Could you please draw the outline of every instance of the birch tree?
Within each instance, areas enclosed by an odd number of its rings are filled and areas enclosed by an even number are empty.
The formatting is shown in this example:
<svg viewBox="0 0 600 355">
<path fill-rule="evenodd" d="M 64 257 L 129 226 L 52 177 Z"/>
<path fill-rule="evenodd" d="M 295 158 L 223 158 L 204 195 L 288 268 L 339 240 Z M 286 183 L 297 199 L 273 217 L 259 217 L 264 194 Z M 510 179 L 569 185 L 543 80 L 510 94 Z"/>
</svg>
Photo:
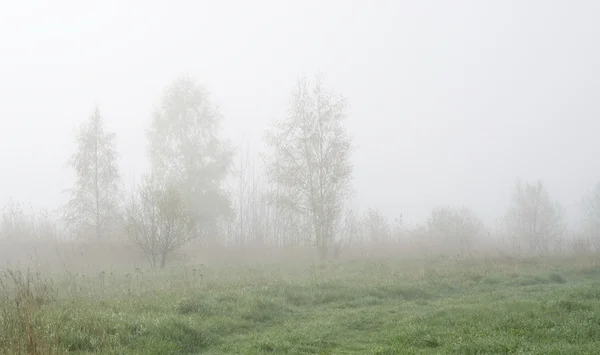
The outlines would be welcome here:
<svg viewBox="0 0 600 355">
<path fill-rule="evenodd" d="M 471 210 L 467 208 L 453 208 L 449 206 L 441 206 L 432 210 L 428 219 L 427 224 L 428 235 L 435 242 L 440 243 L 444 251 L 458 254 L 463 256 L 473 257 L 473 246 L 475 242 L 482 238 L 485 231 L 485 227 L 483 221 Z"/>
<path fill-rule="evenodd" d="M 352 143 L 344 125 L 347 105 L 345 98 L 324 88 L 321 77 L 317 77 L 314 83 L 310 83 L 305 79 L 299 79 L 293 92 L 287 117 L 276 122 L 266 135 L 266 143 L 271 148 L 272 154 L 268 160 L 267 171 L 273 182 L 278 186 L 276 198 L 279 205 L 289 209 L 310 222 L 312 240 L 315 244 L 322 259 L 326 258 L 331 244 L 339 230 L 343 210 L 351 189 L 352 167 L 350 160 Z"/>
<path fill-rule="evenodd" d="M 75 185 L 69 191 L 70 199 L 65 207 L 65 220 L 67 227 L 73 230 L 80 236 L 94 236 L 96 240 L 106 240 L 116 231 L 119 224 L 119 209 L 120 177 L 117 160 L 118 156 L 115 141 L 116 137 L 114 133 L 105 131 L 103 118 L 100 113 L 99 107 L 96 106 L 88 120 L 80 129 L 76 137 L 77 149 L 69 161 L 69 166 L 75 170 L 76 176 Z"/>
<path fill-rule="evenodd" d="M 217 107 L 210 101 L 207 91 L 192 78 L 188 76 L 182 76 L 174 81 L 167 89 L 159 106 L 154 113 L 148 135 L 150 146 L 149 151 L 152 174 L 156 179 L 177 189 L 182 197 L 185 211 L 197 221 L 198 233 L 207 232 L 219 217 L 228 216 L 232 213 L 230 197 L 222 185 L 230 172 L 233 155 L 233 151 L 227 142 L 218 137 L 222 117 Z"/>
<path fill-rule="evenodd" d="M 564 234 L 566 229 L 561 206 L 556 202 L 552 201 L 546 188 L 542 182 L 538 180 L 537 182 L 532 183 L 517 181 L 515 185 L 510 205 L 507 213 L 505 219 L 509 234 L 511 235 L 516 246 L 520 248 L 522 242 L 525 242 L 530 252 L 545 254 L 549 252 L 552 245 L 560 241 Z"/>
</svg>

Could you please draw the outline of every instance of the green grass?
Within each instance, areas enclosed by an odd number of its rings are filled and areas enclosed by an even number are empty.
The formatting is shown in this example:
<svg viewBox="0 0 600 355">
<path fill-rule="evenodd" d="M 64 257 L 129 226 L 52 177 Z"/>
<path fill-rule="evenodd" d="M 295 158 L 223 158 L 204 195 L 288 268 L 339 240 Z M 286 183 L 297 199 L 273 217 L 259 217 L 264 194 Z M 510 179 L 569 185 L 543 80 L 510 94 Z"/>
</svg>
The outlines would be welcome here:
<svg viewBox="0 0 600 355">
<path fill-rule="evenodd" d="M 109 272 L 73 275 L 67 273 L 45 274 L 23 271 L 0 275 L 0 353 L 7 354 L 92 354 L 495 354 L 594 354 L 600 347 L 600 270 L 593 256 L 582 259 L 487 261 L 378 261 L 344 262 L 315 267 L 296 265 L 203 266 L 194 271 L 192 267 L 142 273 Z"/>
</svg>

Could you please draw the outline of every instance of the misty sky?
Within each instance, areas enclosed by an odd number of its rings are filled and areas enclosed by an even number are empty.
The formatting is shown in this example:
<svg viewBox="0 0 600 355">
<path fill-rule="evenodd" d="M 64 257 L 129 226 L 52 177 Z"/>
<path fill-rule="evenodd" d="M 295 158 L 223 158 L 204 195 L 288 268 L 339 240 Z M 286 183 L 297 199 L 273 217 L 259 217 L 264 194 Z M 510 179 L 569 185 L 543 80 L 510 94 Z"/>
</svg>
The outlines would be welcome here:
<svg viewBox="0 0 600 355">
<path fill-rule="evenodd" d="M 0 204 L 11 198 L 40 207 L 55 208 L 65 201 L 64 191 L 75 178 L 65 164 L 74 148 L 74 134 L 78 123 L 87 119 L 95 103 L 99 104 L 108 128 L 117 133 L 124 178 L 139 177 L 147 165 L 145 130 L 165 87 L 179 75 L 187 72 L 204 84 L 225 117 L 225 133 L 236 145 L 243 137 L 258 149 L 264 130 L 272 120 L 284 116 L 290 94 L 298 75 L 323 72 L 326 85 L 345 95 L 350 103 L 348 126 L 357 146 L 354 157 L 356 202 L 363 209 L 375 206 L 391 217 L 403 213 L 407 222 L 418 222 L 437 204 L 466 205 L 490 222 L 505 211 L 514 178 L 544 179 L 553 196 L 567 208 L 572 219 L 577 211 L 576 203 L 600 178 L 600 118 L 600 40 L 600 1 L 250 1 L 28 1 L 4 1 L 0 7 Z"/>
</svg>

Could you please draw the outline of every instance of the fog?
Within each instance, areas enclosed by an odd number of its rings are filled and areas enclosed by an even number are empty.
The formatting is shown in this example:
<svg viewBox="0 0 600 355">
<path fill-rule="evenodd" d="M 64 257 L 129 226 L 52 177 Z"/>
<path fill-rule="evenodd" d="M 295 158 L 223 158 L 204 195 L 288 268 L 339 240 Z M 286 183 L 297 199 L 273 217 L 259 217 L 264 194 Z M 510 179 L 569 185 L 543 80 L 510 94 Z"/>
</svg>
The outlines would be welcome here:
<svg viewBox="0 0 600 355">
<path fill-rule="evenodd" d="M 353 204 L 362 210 L 374 206 L 391 218 L 402 214 L 407 223 L 419 223 L 439 204 L 464 205 L 478 212 L 488 224 L 505 212 L 515 178 L 543 180 L 552 196 L 564 205 L 570 226 L 579 220 L 579 200 L 600 178 L 598 133 L 600 128 L 598 51 L 600 3 L 593 1 L 562 2 L 554 1 L 456 1 L 440 3 L 417 1 L 297 1 L 212 2 L 204 1 L 151 2 L 110 0 L 92 4 L 74 1 L 32 1 L 3 3 L 0 14 L 0 152 L 3 169 L 0 178 L 0 205 L 12 199 L 51 209 L 60 207 L 67 199 L 63 191 L 71 186 L 75 177 L 65 164 L 75 148 L 74 134 L 78 124 L 86 119 L 95 104 L 99 105 L 108 130 L 116 132 L 122 175 L 129 185 L 148 169 L 145 130 L 166 86 L 183 72 L 194 76 L 206 87 L 224 115 L 224 134 L 237 146 L 243 141 L 256 152 L 261 151 L 263 132 L 273 120 L 284 116 L 294 84 L 300 75 L 323 74 L 326 84 L 346 97 L 349 104 L 348 132 L 355 139 Z"/>
</svg>

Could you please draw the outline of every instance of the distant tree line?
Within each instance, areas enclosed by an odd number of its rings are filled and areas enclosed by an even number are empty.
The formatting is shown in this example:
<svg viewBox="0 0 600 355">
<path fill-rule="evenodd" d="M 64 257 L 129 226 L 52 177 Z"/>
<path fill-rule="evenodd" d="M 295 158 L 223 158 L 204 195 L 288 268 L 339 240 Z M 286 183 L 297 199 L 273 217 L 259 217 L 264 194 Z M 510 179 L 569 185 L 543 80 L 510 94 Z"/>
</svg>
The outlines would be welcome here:
<svg viewBox="0 0 600 355">
<path fill-rule="evenodd" d="M 181 76 L 165 89 L 163 97 L 150 119 L 147 130 L 149 169 L 132 191 L 125 191 L 119 169 L 115 133 L 107 131 L 99 107 L 95 106 L 87 121 L 83 122 L 75 138 L 77 149 L 68 161 L 76 176 L 75 184 L 67 192 L 70 198 L 59 216 L 46 212 L 37 213 L 12 201 L 1 211 L 0 238 L 11 240 L 57 239 L 66 233 L 77 238 L 105 242 L 120 240 L 134 243 L 145 256 L 152 267 L 164 267 L 173 252 L 191 243 L 238 245 L 312 246 L 322 260 L 337 256 L 350 245 L 391 244 L 403 241 L 417 243 L 430 252 L 472 257 L 479 245 L 493 233 L 471 209 L 460 206 L 441 206 L 434 208 L 425 222 L 415 228 L 405 228 L 401 217 L 392 222 L 376 209 L 369 209 L 360 216 L 347 207 L 352 191 L 353 168 L 351 158 L 354 147 L 346 128 L 347 103 L 344 97 L 326 87 L 320 75 L 312 81 L 301 77 L 291 92 L 288 110 L 266 130 L 264 141 L 267 149 L 259 163 L 248 149 L 237 150 L 219 134 L 223 117 L 206 89 L 192 77 Z M 569 237 L 561 206 L 553 200 L 542 181 L 528 182 L 516 181 L 508 208 L 493 234 L 516 251 L 534 254 L 547 254 L 567 251 L 598 251 L 600 247 L 600 183 L 583 199 L 584 229 Z"/>
</svg>

